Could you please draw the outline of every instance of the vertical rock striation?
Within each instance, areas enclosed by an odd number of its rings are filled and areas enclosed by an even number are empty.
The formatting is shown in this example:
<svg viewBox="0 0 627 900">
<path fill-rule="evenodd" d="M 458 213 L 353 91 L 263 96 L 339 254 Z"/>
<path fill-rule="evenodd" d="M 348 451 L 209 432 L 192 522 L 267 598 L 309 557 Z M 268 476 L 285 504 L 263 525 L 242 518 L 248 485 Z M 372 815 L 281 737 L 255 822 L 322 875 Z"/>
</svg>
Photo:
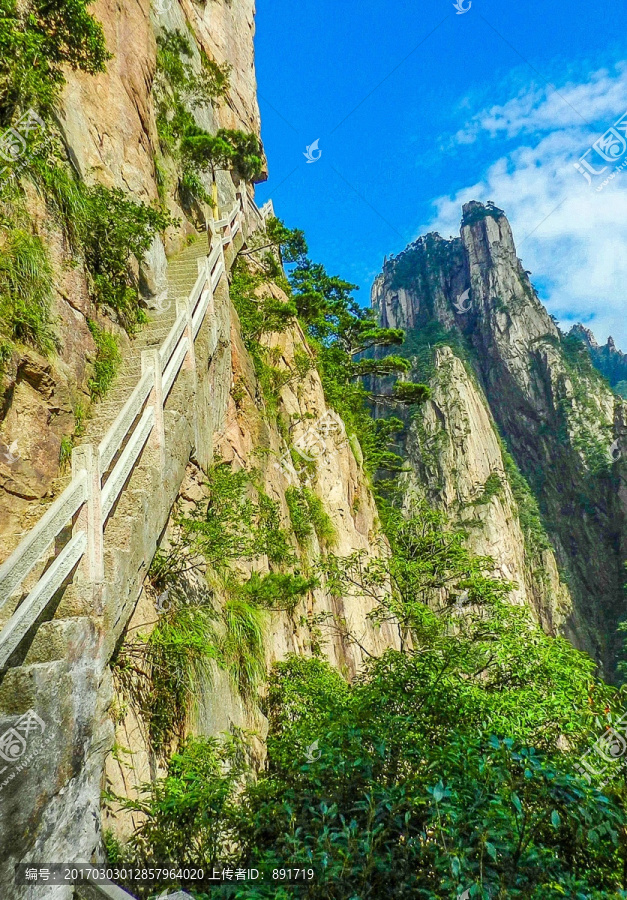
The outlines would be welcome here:
<svg viewBox="0 0 627 900">
<path fill-rule="evenodd" d="M 530 603 L 546 628 L 560 630 L 598 659 L 611 674 L 617 650 L 616 625 L 626 612 L 622 588 L 625 512 L 622 466 L 614 441 L 621 438 L 624 405 L 598 373 L 580 340 L 563 335 L 542 305 L 516 252 L 510 225 L 501 209 L 472 201 L 464 206 L 460 238 L 448 241 L 433 233 L 420 238 L 397 257 L 388 261 L 372 287 L 372 304 L 382 324 L 409 329 L 404 352 L 414 360 L 414 377 L 430 379 L 434 396 L 408 427 L 404 445 L 414 473 L 409 479 L 468 526 L 472 545 L 494 556 L 499 571 L 519 583 L 515 597 Z M 537 500 L 543 520 L 534 509 Z"/>
</svg>

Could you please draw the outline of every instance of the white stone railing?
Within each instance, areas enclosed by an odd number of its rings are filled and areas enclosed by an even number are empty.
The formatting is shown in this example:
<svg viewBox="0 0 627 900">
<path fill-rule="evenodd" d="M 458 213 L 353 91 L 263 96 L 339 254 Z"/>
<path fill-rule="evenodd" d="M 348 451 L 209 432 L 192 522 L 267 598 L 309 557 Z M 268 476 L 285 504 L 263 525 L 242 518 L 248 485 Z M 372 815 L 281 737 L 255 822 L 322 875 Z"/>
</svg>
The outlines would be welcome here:
<svg viewBox="0 0 627 900">
<path fill-rule="evenodd" d="M 177 303 L 176 321 L 159 349 L 142 352 L 142 373 L 135 388 L 97 448 L 86 443 L 73 449 L 71 482 L 0 568 L 0 611 L 36 566 L 48 556 L 50 548 L 61 532 L 72 524 L 72 535 L 0 631 L 0 670 L 5 667 L 11 655 L 77 565 L 81 563 L 87 583 L 100 584 L 104 582 L 104 529 L 112 510 L 149 439 L 160 449 L 162 464 L 165 460 L 164 405 L 181 369 L 195 367 L 195 339 L 208 313 L 214 318 L 214 292 L 222 276 L 226 273 L 224 250 L 243 227 L 244 218 L 251 210 L 263 225 L 265 219 L 241 184 L 238 200 L 226 217 L 210 224 L 211 244 L 208 256 L 199 261 L 199 275 L 189 297 Z M 215 351 L 218 336 L 213 329 L 211 353 Z"/>
<path fill-rule="evenodd" d="M 275 213 L 274 214 L 273 202 L 270 198 L 258 211 L 263 221 L 264 221 L 268 218 L 274 217 Z"/>
</svg>

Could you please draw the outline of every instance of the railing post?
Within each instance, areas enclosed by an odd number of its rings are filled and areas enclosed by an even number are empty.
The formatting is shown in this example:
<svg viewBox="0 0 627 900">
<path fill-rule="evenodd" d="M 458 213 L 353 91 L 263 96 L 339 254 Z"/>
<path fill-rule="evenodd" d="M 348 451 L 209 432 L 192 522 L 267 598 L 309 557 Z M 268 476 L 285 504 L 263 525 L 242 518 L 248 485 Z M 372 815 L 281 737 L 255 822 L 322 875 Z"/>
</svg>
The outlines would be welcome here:
<svg viewBox="0 0 627 900">
<path fill-rule="evenodd" d="M 165 468 L 165 439 L 164 406 L 163 388 L 161 362 L 159 350 L 154 349 L 142 351 L 141 358 L 142 376 L 148 371 L 153 372 L 153 387 L 147 402 L 154 407 L 154 423 L 151 440 L 152 445 L 157 448 L 160 454 L 161 468 Z"/>
<path fill-rule="evenodd" d="M 227 219 L 226 223 L 224 227 L 224 235 L 227 240 L 227 245 L 232 243 L 233 238 L 232 233 L 232 226 L 230 220 L 230 213 L 227 214 Z"/>
<path fill-rule="evenodd" d="M 205 274 L 205 279 L 209 278 L 208 277 L 208 255 L 197 259 L 198 274 L 199 276 L 204 270 Z"/>
<path fill-rule="evenodd" d="M 222 240 L 222 235 L 220 231 L 215 227 L 215 223 L 211 223 L 211 237 L 209 243 L 210 252 L 211 252 L 215 242 L 219 246 L 220 252 L 220 257 L 222 264 L 223 268 L 225 268 L 224 263 L 224 246 Z"/>
<path fill-rule="evenodd" d="M 220 261 L 222 272 L 226 274 L 226 265 L 224 251 L 224 246 L 222 241 L 222 237 L 220 233 L 216 232 L 216 239 L 218 243 L 220 252 Z"/>
<path fill-rule="evenodd" d="M 222 237 L 218 230 L 216 229 L 214 224 L 212 224 L 210 246 L 210 254 L 213 249 L 214 243 L 217 243 L 220 253 L 220 262 L 223 273 L 226 273 L 226 268 L 224 252 L 224 247 L 222 241 Z"/>
<path fill-rule="evenodd" d="M 215 310 L 214 293 L 211 282 L 211 274 L 209 266 L 209 256 L 197 259 L 199 276 L 204 270 L 205 276 L 205 282 L 200 295 L 200 302 L 204 302 L 202 299 L 205 292 L 209 292 L 209 300 L 204 318 L 209 318 L 210 330 L 210 347 L 209 356 L 212 357 L 215 352 L 217 344 L 217 325 L 215 315 Z"/>
<path fill-rule="evenodd" d="M 87 551 L 81 567 L 84 579 L 98 585 L 104 581 L 104 525 L 102 513 L 102 499 L 101 476 L 98 449 L 90 444 L 84 444 L 72 449 L 72 478 L 76 477 L 83 469 L 88 473 L 86 486 L 87 500 L 80 510 L 72 532 L 84 531 L 87 536 Z"/>
<path fill-rule="evenodd" d="M 240 204 L 240 212 L 239 216 L 240 220 L 240 226 L 242 230 L 242 233 L 244 233 L 247 215 L 248 197 L 245 180 L 241 180 L 239 188 Z"/>
<path fill-rule="evenodd" d="M 191 308 L 189 302 L 188 298 L 177 300 L 176 306 L 177 320 L 180 315 L 184 315 L 186 319 L 186 324 L 184 333 L 188 340 L 188 349 L 183 366 L 186 369 L 196 369 L 195 349 Z"/>
<path fill-rule="evenodd" d="M 198 403 L 198 385 L 194 337 L 192 317 L 191 309 L 188 298 L 181 300 L 177 300 L 177 317 L 182 314 L 186 315 L 187 324 L 184 333 L 187 337 L 188 341 L 188 350 L 182 368 L 191 371 L 193 383 L 193 399 L 192 397 L 193 409 L 194 445 L 196 450 L 199 445 L 199 421 L 197 405 Z"/>
</svg>

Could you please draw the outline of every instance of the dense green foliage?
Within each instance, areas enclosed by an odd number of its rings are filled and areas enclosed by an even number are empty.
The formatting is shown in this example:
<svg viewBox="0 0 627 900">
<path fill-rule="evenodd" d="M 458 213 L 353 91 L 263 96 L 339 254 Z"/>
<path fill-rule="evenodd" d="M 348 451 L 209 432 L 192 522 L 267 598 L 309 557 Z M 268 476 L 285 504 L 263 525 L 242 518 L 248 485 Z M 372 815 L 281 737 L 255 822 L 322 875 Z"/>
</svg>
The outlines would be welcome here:
<svg viewBox="0 0 627 900">
<path fill-rule="evenodd" d="M 423 402 L 430 395 L 426 385 L 414 385 L 408 382 L 397 382 L 391 394 L 382 395 L 367 389 L 362 379 L 363 374 L 372 377 L 407 374 L 407 360 L 385 353 L 386 349 L 403 344 L 404 334 L 403 330 L 378 327 L 372 310 L 361 308 L 352 296 L 355 286 L 336 276 L 329 276 L 323 266 L 300 255 L 289 275 L 291 294 L 297 309 L 298 317 L 316 354 L 316 360 L 328 404 L 340 414 L 348 430 L 356 434 L 362 449 L 366 471 L 372 474 L 393 460 L 393 468 L 399 461 L 388 449 L 391 438 L 402 426 L 399 419 L 373 419 L 367 403 L 374 399 L 387 403 L 411 404 Z"/>
<path fill-rule="evenodd" d="M 231 568 L 236 561 L 250 561 L 266 555 L 270 563 L 279 567 L 292 565 L 296 560 L 287 535 L 280 527 L 280 518 L 276 502 L 271 500 L 255 480 L 254 474 L 245 470 L 233 471 L 227 463 L 216 463 L 210 470 L 207 477 L 208 499 L 197 503 L 190 511 L 177 520 L 181 530 L 181 539 L 187 553 L 200 554 L 214 571 L 223 573 Z"/>
<path fill-rule="evenodd" d="M 232 272 L 231 298 L 239 315 L 244 342 L 252 358 L 269 410 L 275 412 L 280 388 L 290 380 L 290 375 L 273 365 L 271 352 L 259 342 L 264 334 L 283 331 L 297 319 L 306 334 L 323 386 L 328 405 L 340 414 L 349 432 L 356 435 L 363 453 L 365 470 L 372 475 L 382 467 L 398 471 L 401 459 L 388 450 L 393 435 L 404 427 L 398 418 L 373 419 L 367 403 L 374 400 L 388 404 L 410 405 L 422 403 L 430 395 L 426 385 L 399 381 L 389 393 L 381 394 L 365 386 L 364 377 L 374 380 L 381 376 L 406 375 L 410 367 L 406 359 L 385 352 L 388 348 L 402 345 L 404 338 L 403 330 L 378 327 L 372 311 L 361 308 L 353 297 L 355 286 L 336 276 L 330 276 L 321 264 L 314 263 L 307 257 L 307 246 L 302 231 L 288 229 L 279 219 L 270 219 L 266 238 L 255 254 L 270 247 L 278 248 L 282 261 L 292 264 L 287 279 L 277 276 L 277 260 L 270 254 L 262 256 L 255 271 L 251 271 L 241 259 Z M 288 295 L 288 302 L 283 302 L 263 291 L 263 286 L 270 278 L 279 282 Z"/>
<path fill-rule="evenodd" d="M 544 737 L 545 726 L 554 735 L 576 723 L 573 707 L 584 717 L 589 673 L 568 647 L 549 649 L 532 627 L 524 648 L 540 669 L 524 668 L 530 683 L 523 686 L 515 670 L 523 657 L 507 634 L 522 623 L 507 620 L 506 609 L 475 624 L 476 635 L 466 633 L 454 641 L 435 626 L 427 643 L 406 654 L 390 651 L 369 665 L 358 681 L 348 688 L 326 664 L 293 659 L 277 667 L 267 704 L 271 723 L 268 773 L 248 793 L 240 827 L 249 859 L 269 861 L 288 859 L 315 866 L 323 883 L 304 892 L 308 898 L 399 897 L 450 898 L 470 888 L 473 897 L 584 898 L 618 897 L 624 817 L 617 804 L 579 778 L 574 770 L 575 755 L 557 752 Z M 533 714 L 518 721 L 528 687 L 536 689 Z M 307 762 L 307 747 L 316 740 L 321 758 Z M 273 897 L 273 891 L 261 888 L 240 897 Z M 496 625 L 486 644 L 480 638 Z M 489 673 L 483 683 L 478 672 Z"/>
<path fill-rule="evenodd" d="M 40 238 L 19 228 L 13 228 L 0 238 L 0 322 L 9 339 L 30 344 L 45 354 L 53 350 L 56 346 L 50 315 L 50 305 L 53 286 L 51 268 L 46 250 Z"/>
<path fill-rule="evenodd" d="M 188 125 L 185 130 L 180 146 L 184 166 L 196 172 L 210 172 L 214 182 L 217 170 L 232 170 L 236 179 L 250 180 L 260 174 L 262 167 L 262 149 L 258 138 L 253 133 L 246 133 L 239 130 L 219 129 L 213 136 L 197 125 Z"/>
<path fill-rule="evenodd" d="M 278 366 L 277 353 L 261 342 L 264 335 L 283 331 L 295 320 L 296 310 L 294 304 L 277 299 L 263 287 L 267 280 L 263 272 L 252 272 L 243 260 L 238 260 L 231 271 L 230 297 L 238 314 L 244 344 L 252 360 L 268 414 L 276 414 L 281 388 L 300 374 Z"/>
<path fill-rule="evenodd" d="M 96 348 L 96 354 L 94 362 L 94 373 L 88 384 L 92 400 L 102 398 L 111 385 L 121 363 L 121 356 L 116 336 L 97 325 L 93 320 L 88 320 L 88 326 L 93 338 Z"/>
<path fill-rule="evenodd" d="M 288 506 L 292 528 L 301 548 L 307 546 L 310 538 L 314 533 L 322 546 L 333 543 L 335 536 L 335 531 L 331 520 L 325 509 L 322 501 L 307 487 L 291 487 L 287 489 L 285 495 Z"/>
<path fill-rule="evenodd" d="M 87 272 L 90 280 L 94 300 L 115 310 L 128 329 L 144 319 L 140 309 L 138 285 L 132 273 L 131 259 L 141 261 L 149 248 L 156 233 L 165 230 L 172 222 L 171 217 L 144 203 L 131 200 L 120 189 L 108 189 L 99 184 L 86 191 L 85 219 L 79 225 Z"/>
<path fill-rule="evenodd" d="M 496 206 L 489 200 L 485 206 L 479 205 L 469 210 L 462 218 L 462 227 L 466 226 L 470 226 L 488 217 L 498 219 L 504 216 L 504 211 Z"/>
<path fill-rule="evenodd" d="M 252 272 L 242 259 L 238 259 L 232 269 L 231 276 L 230 296 L 239 317 L 242 336 L 245 346 L 253 356 L 258 352 L 256 346 L 264 335 L 284 331 L 295 319 L 297 312 L 295 304 L 291 302 L 286 303 L 263 291 L 265 280 L 263 272 Z"/>
<path fill-rule="evenodd" d="M 4 182 L 0 187 L 0 320 L 8 339 L 30 344 L 45 354 L 56 348 L 50 308 L 53 292 L 53 273 L 44 244 L 38 235 L 33 234 L 27 211 L 27 181 L 35 187 L 46 203 L 50 214 L 63 231 L 73 259 L 83 265 L 92 300 L 113 315 L 131 332 L 143 319 L 135 264 L 142 261 L 156 234 L 173 223 L 169 216 L 144 203 L 130 199 L 122 191 L 98 185 L 91 187 L 77 179 L 63 159 L 63 154 L 57 141 L 50 145 L 41 145 L 28 158 L 18 176 Z"/>
<path fill-rule="evenodd" d="M 108 57 L 101 26 L 86 10 L 92 0 L 57 0 L 53 4 L 47 0 L 0 0 L 0 127 L 4 128 L 30 108 L 45 116 L 49 115 L 57 102 L 61 88 L 64 84 L 63 65 L 93 73 L 102 71 Z"/>
<path fill-rule="evenodd" d="M 145 785 L 141 796 L 137 801 L 130 800 L 124 801 L 125 808 L 142 813 L 141 824 L 127 848 L 112 845 L 115 861 L 122 863 L 126 858 L 151 864 L 171 861 L 177 865 L 205 866 L 209 869 L 219 862 L 221 848 L 233 838 L 232 822 L 236 799 L 235 788 L 241 778 L 243 757 L 241 744 L 236 736 L 224 743 L 210 739 L 188 740 L 169 761 L 167 777 Z"/>
<path fill-rule="evenodd" d="M 278 248 L 283 263 L 292 263 L 297 262 L 299 258 L 307 254 L 308 251 L 304 233 L 301 229 L 288 229 L 282 221 L 275 217 L 271 217 L 266 224 L 266 233 L 268 246 L 273 246 Z"/>
<path fill-rule="evenodd" d="M 237 753 L 226 767 L 216 766 L 216 754 L 233 754 L 233 746 L 195 740 L 173 760 L 167 776 L 146 789 L 142 808 L 147 817 L 132 845 L 148 861 L 162 854 L 181 863 L 194 862 L 272 867 L 285 861 L 317 869 L 318 883 L 304 887 L 245 886 L 234 894 L 239 898 L 345 898 L 366 897 L 450 898 L 469 888 L 471 897 L 544 898 L 576 897 L 586 900 L 626 896 L 621 892 L 626 820 L 620 804 L 620 780 L 604 792 L 580 777 L 575 767 L 617 705 L 612 691 L 594 679 L 594 663 L 563 640 L 547 637 L 524 610 L 508 603 L 509 585 L 491 575 L 492 560 L 474 557 L 442 516 L 422 506 L 409 521 L 392 508 L 383 510 L 392 553 L 386 558 L 328 556 L 323 564 L 339 597 L 357 588 L 374 601 L 372 622 L 397 629 L 400 647 L 371 659 L 351 685 L 323 660 L 293 657 L 274 667 L 265 708 L 270 724 L 267 767 L 255 782 L 246 784 Z M 359 640 L 346 626 L 346 639 Z"/>
<path fill-rule="evenodd" d="M 75 258 L 83 264 L 92 300 L 115 315 L 127 330 L 131 331 L 145 318 L 140 303 L 139 287 L 135 264 L 142 261 L 156 234 L 173 224 L 170 216 L 140 201 L 132 200 L 120 190 L 97 185 L 89 187 L 75 177 L 57 156 L 39 152 L 29 158 L 23 177 L 33 183 L 46 202 L 50 211 L 63 230 Z M 52 291 L 52 274 L 41 239 L 19 227 L 20 216 L 24 219 L 25 187 L 18 182 L 5 186 L 7 206 L 12 212 L 3 221 L 9 236 L 0 248 L 0 264 L 4 283 L 0 288 L 5 296 L 3 321 L 8 334 L 14 339 L 29 343 L 46 352 L 54 347 L 49 310 Z"/>
<path fill-rule="evenodd" d="M 432 319 L 424 327 L 409 329 L 406 333 L 404 342 L 397 352 L 402 356 L 412 361 L 412 369 L 421 378 L 427 381 L 436 374 L 435 359 L 435 352 L 437 348 L 447 346 L 451 348 L 456 356 L 465 363 L 471 362 L 471 350 L 463 335 L 455 329 L 448 330 L 436 319 Z M 465 367 L 470 371 L 470 366 Z"/>
</svg>

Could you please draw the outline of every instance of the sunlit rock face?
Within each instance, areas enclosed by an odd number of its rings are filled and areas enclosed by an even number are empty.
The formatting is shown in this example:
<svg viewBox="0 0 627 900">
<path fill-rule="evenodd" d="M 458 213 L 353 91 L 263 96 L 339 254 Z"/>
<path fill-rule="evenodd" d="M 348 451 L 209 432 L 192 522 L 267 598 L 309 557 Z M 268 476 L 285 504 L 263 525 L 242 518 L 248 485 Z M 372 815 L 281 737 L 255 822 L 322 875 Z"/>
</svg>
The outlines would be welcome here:
<svg viewBox="0 0 627 900">
<path fill-rule="evenodd" d="M 546 629 L 561 631 L 602 663 L 609 674 L 614 668 L 617 648 L 616 625 L 625 613 L 622 564 L 625 554 L 624 460 L 618 448 L 624 440 L 624 404 L 598 373 L 581 341 L 562 335 L 540 301 L 517 255 L 511 229 L 502 209 L 472 201 L 464 206 L 460 238 L 448 241 L 433 233 L 420 238 L 399 255 L 386 262 L 372 289 L 372 304 L 382 325 L 409 329 L 405 351 L 414 361 L 413 379 L 430 381 L 433 399 L 417 412 L 407 430 L 404 445 L 413 470 L 407 486 L 426 494 L 467 525 L 472 546 L 494 557 L 498 571 L 517 582 L 514 599 L 529 603 Z M 512 461 L 527 480 L 538 503 L 550 544 L 544 545 L 531 518 Z"/>
</svg>

